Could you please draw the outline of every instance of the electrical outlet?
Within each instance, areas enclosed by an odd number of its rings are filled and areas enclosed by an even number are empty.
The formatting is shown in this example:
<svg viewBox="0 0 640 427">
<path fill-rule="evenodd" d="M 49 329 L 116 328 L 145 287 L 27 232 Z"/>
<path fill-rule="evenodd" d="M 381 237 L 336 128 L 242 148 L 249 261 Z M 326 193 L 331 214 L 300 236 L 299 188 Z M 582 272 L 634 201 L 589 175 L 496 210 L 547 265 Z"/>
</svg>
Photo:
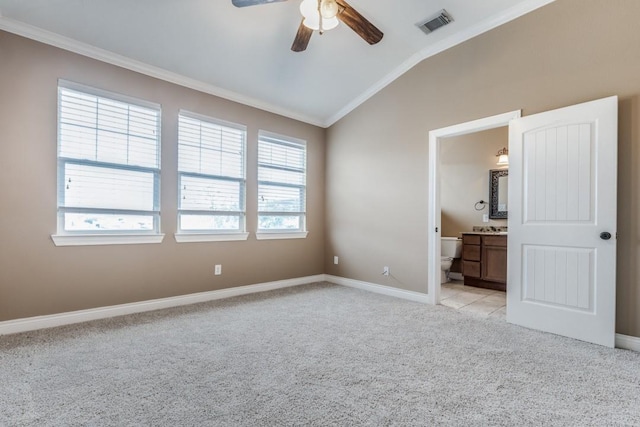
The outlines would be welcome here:
<svg viewBox="0 0 640 427">
<path fill-rule="evenodd" d="M 222 267 L 219 263 L 218 265 L 215 265 L 214 275 L 221 275 L 222 273 Z"/>
<path fill-rule="evenodd" d="M 334 264 L 337 265 L 339 264 L 339 260 L 338 256 L 334 256 Z"/>
<path fill-rule="evenodd" d="M 390 274 L 390 270 L 388 266 L 384 266 L 383 269 L 383 273 L 381 273 L 385 276 L 389 276 Z"/>
<path fill-rule="evenodd" d="M 487 214 L 483 214 L 483 222 L 488 223 L 489 221 L 489 215 Z"/>
</svg>

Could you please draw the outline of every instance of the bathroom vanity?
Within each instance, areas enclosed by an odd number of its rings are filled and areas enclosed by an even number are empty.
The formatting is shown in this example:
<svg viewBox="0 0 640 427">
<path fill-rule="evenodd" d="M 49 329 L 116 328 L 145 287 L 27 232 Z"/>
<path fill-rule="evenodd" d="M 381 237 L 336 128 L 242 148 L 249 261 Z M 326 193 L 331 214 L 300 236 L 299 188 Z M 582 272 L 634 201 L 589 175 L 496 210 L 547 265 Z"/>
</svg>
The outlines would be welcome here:
<svg viewBox="0 0 640 427">
<path fill-rule="evenodd" d="M 472 286 L 486 288 L 495 290 L 506 291 L 507 271 L 507 235 L 503 233 L 479 232 L 462 233 L 463 244 L 462 251 L 462 264 L 464 280 L 464 284 Z"/>
</svg>

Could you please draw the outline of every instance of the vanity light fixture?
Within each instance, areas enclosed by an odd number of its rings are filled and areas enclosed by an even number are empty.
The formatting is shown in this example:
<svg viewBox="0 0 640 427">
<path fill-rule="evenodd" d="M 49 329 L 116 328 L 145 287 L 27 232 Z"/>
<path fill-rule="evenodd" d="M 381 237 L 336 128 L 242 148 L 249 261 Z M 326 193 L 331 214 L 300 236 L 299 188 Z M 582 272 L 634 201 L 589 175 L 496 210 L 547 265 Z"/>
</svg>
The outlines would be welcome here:
<svg viewBox="0 0 640 427">
<path fill-rule="evenodd" d="M 508 154 L 508 150 L 506 147 L 499 150 L 496 156 L 498 159 L 497 165 L 500 166 L 508 166 L 509 164 Z"/>
</svg>

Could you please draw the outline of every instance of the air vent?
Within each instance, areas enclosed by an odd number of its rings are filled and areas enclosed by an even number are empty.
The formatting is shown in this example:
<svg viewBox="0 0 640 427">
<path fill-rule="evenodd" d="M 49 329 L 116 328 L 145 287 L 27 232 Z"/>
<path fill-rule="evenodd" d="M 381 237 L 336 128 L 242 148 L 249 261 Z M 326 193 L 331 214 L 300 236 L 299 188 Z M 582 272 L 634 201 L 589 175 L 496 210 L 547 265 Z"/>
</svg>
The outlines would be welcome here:
<svg viewBox="0 0 640 427">
<path fill-rule="evenodd" d="M 419 28 L 427 34 L 429 34 L 434 31 L 452 22 L 454 20 L 449 13 L 444 9 L 443 9 L 435 15 L 429 18 L 423 23 L 417 24 Z"/>
</svg>

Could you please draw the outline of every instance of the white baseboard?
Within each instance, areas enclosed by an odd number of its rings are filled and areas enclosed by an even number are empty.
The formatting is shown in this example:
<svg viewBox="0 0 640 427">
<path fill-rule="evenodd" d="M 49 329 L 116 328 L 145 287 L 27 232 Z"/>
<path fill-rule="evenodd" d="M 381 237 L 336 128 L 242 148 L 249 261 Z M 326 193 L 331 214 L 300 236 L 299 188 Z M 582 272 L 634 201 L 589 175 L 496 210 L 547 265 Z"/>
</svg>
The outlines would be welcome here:
<svg viewBox="0 0 640 427">
<path fill-rule="evenodd" d="M 4 335 L 54 327 L 113 317 L 162 309 L 227 298 L 306 284 L 325 281 L 325 274 L 311 276 L 244 286 L 172 297 L 84 310 L 5 321 L 0 323 L 0 335 Z"/>
<path fill-rule="evenodd" d="M 318 275 L 230 288 L 179 296 L 77 311 L 0 322 L 0 335 L 5 335 L 54 327 L 113 317 L 205 302 L 284 288 L 325 281 L 339 285 L 422 303 L 428 303 L 428 295 L 420 293 L 367 282 L 330 275 Z M 640 352 L 640 338 L 621 334 L 616 334 L 614 347 Z"/>
<path fill-rule="evenodd" d="M 428 295 L 412 291 L 409 291 L 382 285 L 330 275 L 325 275 L 325 280 L 332 283 L 344 286 L 356 288 L 376 293 L 412 301 L 423 303 L 429 303 Z"/>
<path fill-rule="evenodd" d="M 625 335 L 620 334 L 616 334 L 615 339 L 615 347 L 618 348 L 630 350 L 640 352 L 640 337 L 636 337 Z"/>
</svg>

